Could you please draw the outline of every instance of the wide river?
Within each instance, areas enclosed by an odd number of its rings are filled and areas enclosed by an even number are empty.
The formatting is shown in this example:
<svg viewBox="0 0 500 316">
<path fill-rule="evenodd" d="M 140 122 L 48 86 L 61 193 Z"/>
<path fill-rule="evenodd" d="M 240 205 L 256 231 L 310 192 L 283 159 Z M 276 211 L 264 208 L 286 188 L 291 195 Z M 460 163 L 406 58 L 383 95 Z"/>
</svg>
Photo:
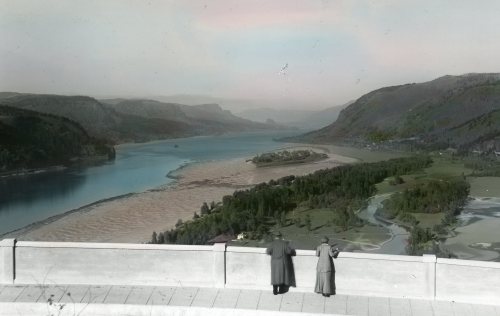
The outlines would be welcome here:
<svg viewBox="0 0 500 316">
<path fill-rule="evenodd" d="M 165 177 L 168 173 L 188 163 L 244 157 L 276 149 L 287 145 L 272 139 L 293 135 L 300 132 L 280 131 L 282 132 L 263 132 L 245 133 L 216 136 L 184 138 L 138 144 L 128 144 L 117 146 L 116 160 L 94 166 L 75 168 L 20 177 L 0 178 L 0 234 L 17 229 L 52 216 L 104 199 L 135 192 L 140 192 L 170 183 L 172 179 Z"/>
</svg>

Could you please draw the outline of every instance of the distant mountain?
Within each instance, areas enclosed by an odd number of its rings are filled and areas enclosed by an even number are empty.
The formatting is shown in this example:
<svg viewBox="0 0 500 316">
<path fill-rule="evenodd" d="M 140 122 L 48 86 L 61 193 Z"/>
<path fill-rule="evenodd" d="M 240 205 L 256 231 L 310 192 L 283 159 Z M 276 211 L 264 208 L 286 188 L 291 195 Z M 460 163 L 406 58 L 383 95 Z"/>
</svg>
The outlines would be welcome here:
<svg viewBox="0 0 500 316">
<path fill-rule="evenodd" d="M 194 133 L 202 135 L 211 134 L 217 134 L 229 132 L 233 132 L 250 131 L 272 129 L 279 129 L 284 128 L 277 124 L 261 123 L 255 122 L 235 116 L 229 110 L 224 110 L 217 104 L 204 104 L 191 106 L 173 103 L 166 103 L 153 100 L 136 99 L 124 100 L 112 100 L 101 100 L 101 102 L 107 105 L 115 111 L 124 114 L 138 116 L 149 119 L 155 118 L 175 121 L 189 125 L 191 129 Z"/>
<path fill-rule="evenodd" d="M 17 169 L 39 168 L 70 163 L 77 160 L 100 157 L 107 159 L 114 159 L 114 149 L 103 141 L 90 137 L 84 129 L 77 123 L 62 117 L 0 105 L 0 173 Z"/>
<path fill-rule="evenodd" d="M 297 122 L 317 112 L 313 110 L 301 110 L 287 109 L 285 112 L 281 109 L 272 108 L 268 107 L 259 107 L 255 108 L 247 109 L 241 112 L 237 113 L 241 117 L 254 121 L 260 122 L 264 122 L 268 119 L 284 124 L 289 124 L 292 122 Z"/>
<path fill-rule="evenodd" d="M 464 150 L 475 148 L 489 149 L 500 148 L 500 74 L 490 73 L 486 74 L 468 74 L 460 76 L 445 76 L 429 82 L 388 87 L 373 91 L 363 96 L 342 111 L 334 123 L 319 130 L 299 136 L 295 140 L 325 143 L 339 142 L 369 144 L 378 143 L 386 145 L 410 144 L 421 148 L 454 148 Z"/>
<path fill-rule="evenodd" d="M 288 110 L 269 108 L 261 108 L 249 109 L 239 113 L 238 115 L 247 119 L 260 122 L 265 122 L 268 118 L 280 124 L 306 129 L 320 128 L 330 124 L 336 120 L 341 110 L 353 102 L 351 102 L 344 105 L 338 106 L 334 106 L 321 110 L 300 110 L 286 109 Z"/>
<path fill-rule="evenodd" d="M 279 126 L 251 122 L 237 117 L 215 105 L 184 106 L 186 105 L 163 103 L 151 100 L 138 100 L 116 99 L 106 100 L 102 102 L 88 96 L 72 96 L 25 94 L 5 92 L 0 94 L 0 102 L 13 107 L 62 116 L 77 122 L 94 137 L 104 138 L 116 143 L 129 142 L 141 142 L 151 140 L 213 134 L 228 132 L 279 128 Z"/>
</svg>

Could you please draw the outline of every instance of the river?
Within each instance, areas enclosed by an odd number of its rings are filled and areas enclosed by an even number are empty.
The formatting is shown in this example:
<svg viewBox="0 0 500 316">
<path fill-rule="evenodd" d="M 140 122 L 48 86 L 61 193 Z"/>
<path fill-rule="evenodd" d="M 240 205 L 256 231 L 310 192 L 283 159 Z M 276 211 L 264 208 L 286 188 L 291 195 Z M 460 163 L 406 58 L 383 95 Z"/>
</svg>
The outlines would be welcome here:
<svg viewBox="0 0 500 316">
<path fill-rule="evenodd" d="M 376 210 L 382 207 L 382 202 L 391 196 L 388 194 L 382 194 L 380 195 L 376 195 L 369 199 L 368 205 L 365 209 L 361 210 L 358 214 L 359 217 L 373 224 L 381 226 L 387 229 L 390 235 L 389 239 L 381 243 L 379 246 L 369 250 L 370 253 L 395 254 L 396 255 L 405 255 L 406 253 L 405 247 L 406 247 L 409 234 L 405 229 L 395 224 L 379 220 L 375 215 Z"/>
<path fill-rule="evenodd" d="M 64 170 L 0 179 L 0 234 L 20 228 L 30 224 L 100 200 L 135 192 L 142 192 L 175 181 L 167 177 L 168 173 L 190 163 L 252 156 L 258 153 L 277 149 L 286 145 L 272 139 L 293 135 L 299 132 L 283 131 L 230 134 L 219 136 L 209 136 L 167 140 L 138 144 L 127 144 L 116 146 L 116 160 L 92 166 L 68 168 Z"/>
</svg>

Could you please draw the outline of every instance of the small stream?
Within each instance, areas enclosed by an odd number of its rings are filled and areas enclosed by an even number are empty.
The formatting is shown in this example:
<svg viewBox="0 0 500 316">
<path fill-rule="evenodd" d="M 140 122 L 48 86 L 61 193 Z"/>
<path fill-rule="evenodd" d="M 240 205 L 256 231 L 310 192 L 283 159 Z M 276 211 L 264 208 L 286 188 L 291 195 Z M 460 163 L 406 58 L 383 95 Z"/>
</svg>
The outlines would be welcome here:
<svg viewBox="0 0 500 316">
<path fill-rule="evenodd" d="M 380 220 L 375 217 L 375 213 L 378 208 L 382 207 L 381 203 L 385 200 L 390 197 L 391 194 L 384 194 L 380 195 L 376 195 L 370 199 L 367 207 L 358 213 L 359 217 L 373 224 L 381 226 L 387 229 L 391 237 L 387 240 L 381 243 L 379 248 L 375 248 L 369 252 L 377 253 L 400 255 L 405 255 L 406 253 L 405 247 L 406 247 L 409 234 L 405 229 L 395 224 Z"/>
</svg>

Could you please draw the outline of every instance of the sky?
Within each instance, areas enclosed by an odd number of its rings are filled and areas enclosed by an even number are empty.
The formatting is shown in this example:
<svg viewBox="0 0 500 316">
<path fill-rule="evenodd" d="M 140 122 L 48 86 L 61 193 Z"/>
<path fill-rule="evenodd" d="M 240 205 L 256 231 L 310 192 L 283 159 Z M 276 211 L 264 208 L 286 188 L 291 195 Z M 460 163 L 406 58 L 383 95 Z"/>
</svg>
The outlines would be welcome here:
<svg viewBox="0 0 500 316">
<path fill-rule="evenodd" d="M 379 87 L 431 80 L 444 75 L 457 75 L 473 72 L 500 72 L 500 1 L 422 0 L 415 1 L 387 0 L 365 1 L 347 0 L 275 0 L 146 1 L 130 0 L 0 0 L 0 91 L 9 91 L 74 95 L 144 97 L 184 94 L 236 99 L 273 100 L 273 106 L 285 108 L 289 106 L 312 108 L 343 104 Z"/>
</svg>

